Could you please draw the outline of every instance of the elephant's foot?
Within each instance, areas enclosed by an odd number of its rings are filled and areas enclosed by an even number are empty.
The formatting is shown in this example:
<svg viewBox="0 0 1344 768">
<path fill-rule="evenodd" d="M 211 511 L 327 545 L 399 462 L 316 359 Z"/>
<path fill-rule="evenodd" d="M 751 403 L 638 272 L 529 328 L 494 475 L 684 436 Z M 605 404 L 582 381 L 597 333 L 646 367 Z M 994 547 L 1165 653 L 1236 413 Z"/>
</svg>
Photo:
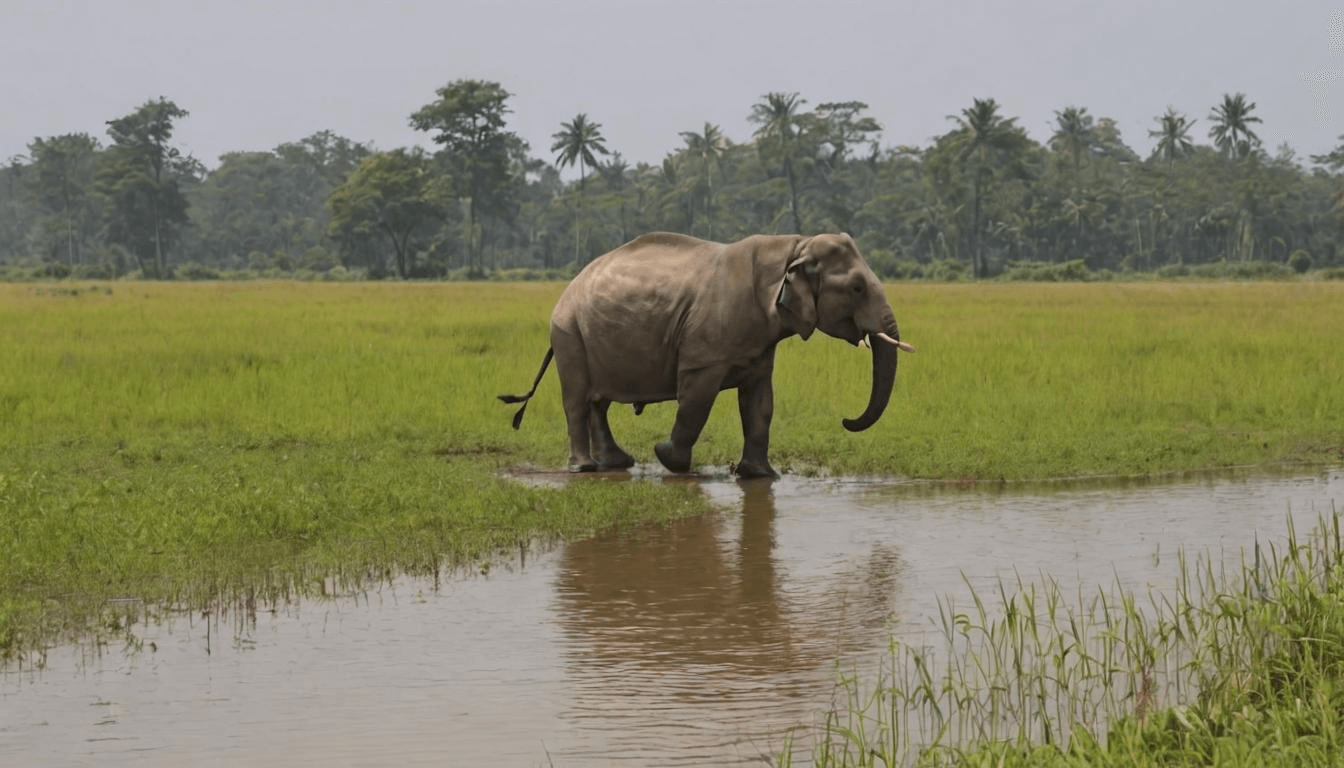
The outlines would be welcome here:
<svg viewBox="0 0 1344 768">
<path fill-rule="evenodd" d="M 570 473 L 579 473 L 594 472 L 598 470 L 599 466 L 597 462 L 591 458 L 587 457 L 580 458 L 578 457 L 571 457 L 568 468 Z"/>
<path fill-rule="evenodd" d="M 779 474 L 767 463 L 759 463 L 743 460 L 737 464 L 732 468 L 732 472 L 740 479 L 766 478 L 779 479 Z"/>
<path fill-rule="evenodd" d="M 665 441 L 656 444 L 654 450 L 658 459 L 667 470 L 676 473 L 685 473 L 690 471 L 691 465 L 691 451 L 687 449 L 683 451 L 676 448 L 672 442 Z"/>
<path fill-rule="evenodd" d="M 601 457 L 598 463 L 602 470 L 620 470 L 627 469 L 634 466 L 636 462 L 634 458 L 624 451 L 619 449 L 615 452 Z"/>
</svg>

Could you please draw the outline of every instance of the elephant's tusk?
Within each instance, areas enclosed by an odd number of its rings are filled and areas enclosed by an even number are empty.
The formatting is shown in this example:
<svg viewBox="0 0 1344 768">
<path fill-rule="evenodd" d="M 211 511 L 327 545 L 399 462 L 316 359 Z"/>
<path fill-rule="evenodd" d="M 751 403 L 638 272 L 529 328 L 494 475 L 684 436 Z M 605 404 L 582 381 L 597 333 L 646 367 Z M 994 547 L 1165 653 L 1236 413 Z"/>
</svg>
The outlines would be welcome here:
<svg viewBox="0 0 1344 768">
<path fill-rule="evenodd" d="M 859 346 L 866 348 L 871 348 L 871 346 L 866 335 L 859 341 Z"/>
<path fill-rule="evenodd" d="M 889 343 L 894 345 L 901 350 L 909 353 L 913 353 L 917 350 L 913 346 L 905 342 L 895 339 L 883 332 L 878 332 L 873 335 Z"/>
</svg>

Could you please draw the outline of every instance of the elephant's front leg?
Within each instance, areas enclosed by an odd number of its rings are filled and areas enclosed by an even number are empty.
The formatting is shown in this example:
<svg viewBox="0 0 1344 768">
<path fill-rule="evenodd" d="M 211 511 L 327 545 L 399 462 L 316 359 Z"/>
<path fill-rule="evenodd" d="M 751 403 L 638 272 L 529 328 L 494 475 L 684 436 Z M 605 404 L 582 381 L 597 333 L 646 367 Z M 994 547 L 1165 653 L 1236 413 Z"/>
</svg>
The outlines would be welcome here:
<svg viewBox="0 0 1344 768">
<path fill-rule="evenodd" d="M 778 474 L 771 466 L 768 459 L 770 428 L 773 412 L 773 394 L 772 377 L 768 370 L 765 375 L 738 386 L 738 403 L 744 439 L 742 456 L 735 468 L 735 473 L 742 478 L 770 477 L 779 478 Z"/>
<path fill-rule="evenodd" d="M 617 470 L 629 468 L 635 464 L 634 459 L 618 445 L 610 429 L 607 414 L 611 401 L 604 398 L 591 404 L 589 419 L 589 434 L 592 453 L 600 469 L 609 470 Z"/>
<path fill-rule="evenodd" d="M 692 450 L 706 422 L 722 383 L 728 371 L 728 366 L 722 365 L 679 373 L 677 391 L 678 410 L 669 441 L 661 442 L 655 446 L 655 453 L 661 463 L 670 471 L 679 473 L 688 472 L 691 467 Z"/>
</svg>

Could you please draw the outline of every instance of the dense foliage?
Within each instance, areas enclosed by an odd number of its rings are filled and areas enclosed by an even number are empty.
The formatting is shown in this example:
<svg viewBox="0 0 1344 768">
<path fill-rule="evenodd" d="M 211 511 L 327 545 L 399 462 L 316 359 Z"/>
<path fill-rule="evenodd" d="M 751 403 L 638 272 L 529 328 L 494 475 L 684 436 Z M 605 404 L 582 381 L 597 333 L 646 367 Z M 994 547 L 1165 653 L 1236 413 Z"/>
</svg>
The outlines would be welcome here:
<svg viewBox="0 0 1344 768">
<path fill-rule="evenodd" d="M 1154 117 L 1154 149 L 1145 159 L 1126 144 L 1114 121 L 1076 105 L 1063 107 L 1045 146 L 1035 141 L 992 99 L 978 99 L 949 120 L 949 131 L 925 146 L 883 146 L 881 128 L 862 101 L 825 102 L 811 108 L 798 93 L 769 93 L 745 110 L 756 131 L 737 143 L 711 123 L 687 131 L 659 165 L 629 164 L 605 142 L 600 123 L 582 113 L 558 126 L 548 162 L 508 127 L 510 93 L 495 82 L 459 79 L 408 118 L 434 145 L 381 151 L 325 131 L 269 150 L 225 154 L 211 170 L 172 146 L 172 127 L 189 113 L 163 97 L 108 122 L 109 145 L 83 133 L 34 139 L 0 174 L 0 273 L 12 277 L 210 277 L 241 274 L 401 277 L 481 276 L 521 268 L 529 274 L 563 276 L 597 255 L 645 231 L 672 230 L 725 241 L 756 232 L 850 231 L 882 277 L 952 279 L 1001 275 L 1021 279 L 1085 279 L 1106 271 L 1183 273 L 1222 264 L 1222 274 L 1283 275 L 1344 265 L 1344 146 L 1304 163 L 1287 144 L 1267 152 L 1253 129 L 1261 121 L 1245 94 L 1228 94 L 1205 116 L 1208 144 L 1200 143 L 1196 120 L 1172 108 Z M 580 178 L 565 183 L 559 170 L 574 165 Z"/>
</svg>

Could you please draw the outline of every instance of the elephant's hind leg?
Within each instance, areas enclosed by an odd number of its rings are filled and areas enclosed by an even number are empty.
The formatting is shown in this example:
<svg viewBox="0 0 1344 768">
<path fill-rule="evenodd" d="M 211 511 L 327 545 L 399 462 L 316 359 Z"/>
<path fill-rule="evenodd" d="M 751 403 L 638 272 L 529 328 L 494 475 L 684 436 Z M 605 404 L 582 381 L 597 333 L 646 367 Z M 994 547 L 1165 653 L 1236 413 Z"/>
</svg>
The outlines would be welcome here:
<svg viewBox="0 0 1344 768">
<path fill-rule="evenodd" d="M 598 470 L 598 463 L 590 454 L 590 437 L 591 403 L 589 399 L 590 380 L 583 343 L 577 336 L 552 329 L 552 345 L 556 352 L 555 361 L 559 375 L 571 449 L 568 468 L 570 472 L 592 472 Z"/>
<path fill-rule="evenodd" d="M 634 466 L 635 460 L 619 446 L 611 432 L 608 420 L 608 411 L 611 401 L 605 398 L 594 402 L 590 405 L 589 427 L 590 443 L 593 455 L 602 470 L 619 470 Z"/>
</svg>

